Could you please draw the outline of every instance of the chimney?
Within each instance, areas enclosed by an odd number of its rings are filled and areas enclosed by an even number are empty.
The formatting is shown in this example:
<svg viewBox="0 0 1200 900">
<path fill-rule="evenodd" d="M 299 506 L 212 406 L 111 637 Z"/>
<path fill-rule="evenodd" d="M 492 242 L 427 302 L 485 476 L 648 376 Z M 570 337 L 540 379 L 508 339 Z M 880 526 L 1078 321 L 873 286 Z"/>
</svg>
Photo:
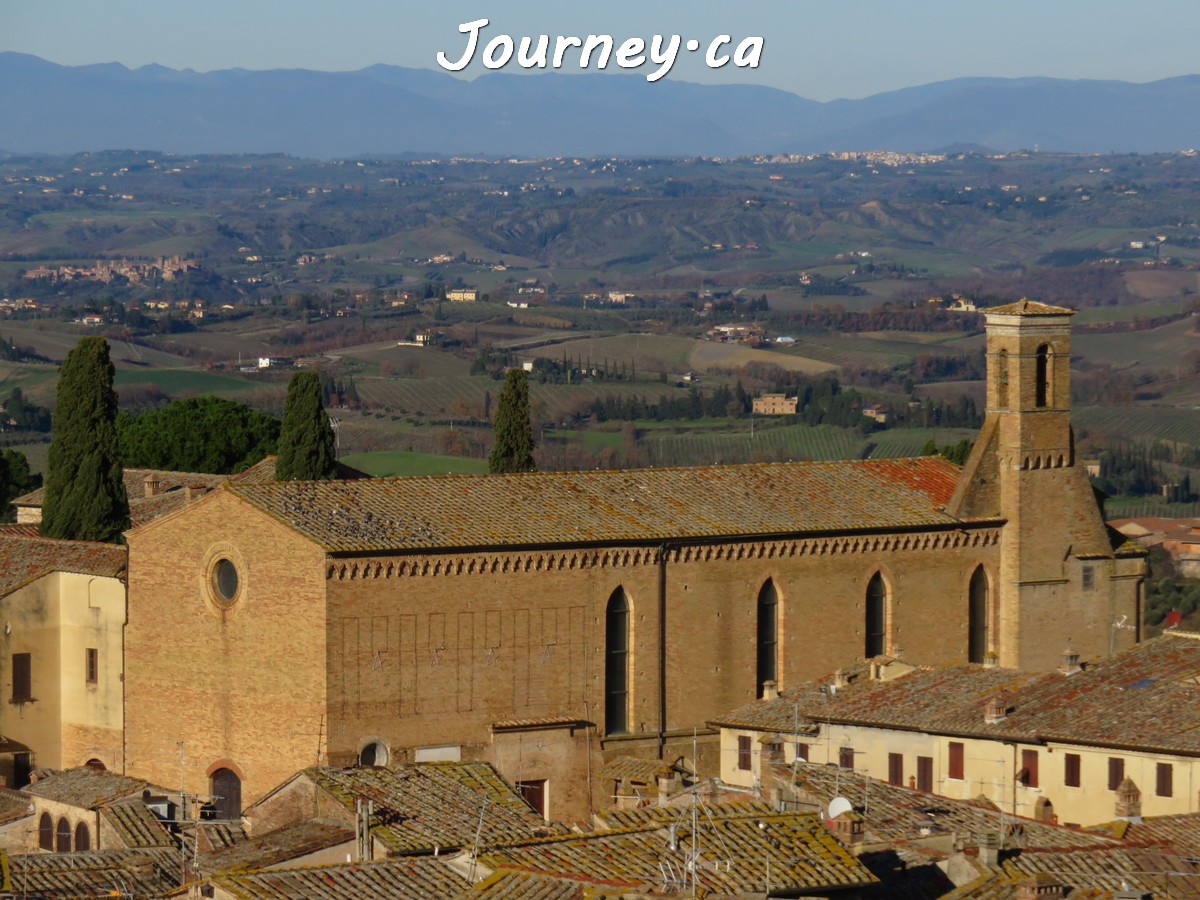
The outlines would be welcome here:
<svg viewBox="0 0 1200 900">
<path fill-rule="evenodd" d="M 1062 653 L 1062 660 L 1058 668 L 1059 672 L 1065 676 L 1069 676 L 1077 673 L 1082 670 L 1079 659 L 1079 655 L 1069 643 Z"/>
<path fill-rule="evenodd" d="M 189 503 L 200 498 L 209 493 L 210 489 L 207 485 L 199 484 L 189 485 L 185 487 L 185 502 Z"/>
<path fill-rule="evenodd" d="M 864 821 L 861 815 L 851 810 L 842 813 L 830 821 L 830 827 L 836 839 L 846 847 L 853 848 L 861 844 L 864 839 Z"/>
<path fill-rule="evenodd" d="M 985 831 L 977 835 L 979 850 L 979 859 L 982 865 L 993 867 L 999 865 L 1001 845 L 1001 834 L 997 831 Z"/>
<path fill-rule="evenodd" d="M 762 700 L 774 700 L 779 697 L 778 684 L 776 680 L 765 680 L 762 684 Z"/>
<path fill-rule="evenodd" d="M 1008 710 L 1008 696 L 1003 690 L 989 697 L 984 713 L 985 724 L 996 724 L 1003 721 L 1007 718 Z"/>
<path fill-rule="evenodd" d="M 836 688 L 845 688 L 848 684 L 848 678 L 844 670 L 838 668 L 835 672 L 833 678 L 833 686 Z"/>
<path fill-rule="evenodd" d="M 998 655 L 993 651 L 988 651 L 985 655 L 982 664 L 984 668 L 994 668 L 998 667 Z"/>
<path fill-rule="evenodd" d="M 1125 820 L 1140 820 L 1142 815 L 1141 806 L 1141 794 L 1136 784 L 1129 776 L 1125 776 L 1117 789 L 1117 798 L 1115 806 L 1115 818 Z"/>
<path fill-rule="evenodd" d="M 663 768 L 656 773 L 657 801 L 658 806 L 666 806 L 671 796 L 679 791 L 679 774 L 673 769 Z"/>
<path fill-rule="evenodd" d="M 144 496 L 148 498 L 156 496 L 161 492 L 161 482 L 156 473 L 150 473 L 143 478 Z"/>
</svg>

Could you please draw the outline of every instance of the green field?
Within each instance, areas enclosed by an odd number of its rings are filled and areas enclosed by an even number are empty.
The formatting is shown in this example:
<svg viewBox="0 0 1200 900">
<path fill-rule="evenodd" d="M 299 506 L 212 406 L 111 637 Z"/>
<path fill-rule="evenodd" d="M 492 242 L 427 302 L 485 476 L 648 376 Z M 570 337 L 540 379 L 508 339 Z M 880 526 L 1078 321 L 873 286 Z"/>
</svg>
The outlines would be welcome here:
<svg viewBox="0 0 1200 900">
<path fill-rule="evenodd" d="M 382 451 L 376 452 L 348 454 L 340 458 L 342 463 L 377 477 L 390 477 L 433 475 L 485 474 L 488 470 L 488 464 L 486 460 L 404 451 Z"/>
<path fill-rule="evenodd" d="M 116 372 L 115 383 L 117 387 L 129 385 L 153 385 L 165 393 L 173 397 L 188 395 L 242 393 L 259 389 L 269 384 L 254 380 L 193 370 L 171 369 L 121 369 Z"/>
</svg>

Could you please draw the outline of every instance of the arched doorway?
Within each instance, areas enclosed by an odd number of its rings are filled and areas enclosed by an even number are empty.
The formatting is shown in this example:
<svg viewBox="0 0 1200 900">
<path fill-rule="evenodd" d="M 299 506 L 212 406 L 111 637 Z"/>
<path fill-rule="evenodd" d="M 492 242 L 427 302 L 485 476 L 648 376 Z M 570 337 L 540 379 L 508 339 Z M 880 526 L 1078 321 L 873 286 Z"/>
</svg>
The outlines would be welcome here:
<svg viewBox="0 0 1200 900">
<path fill-rule="evenodd" d="M 235 820 L 240 819 L 241 809 L 241 781 L 238 775 L 228 768 L 219 768 L 213 772 L 211 777 L 212 793 L 212 806 L 215 818 L 219 820 Z"/>
</svg>

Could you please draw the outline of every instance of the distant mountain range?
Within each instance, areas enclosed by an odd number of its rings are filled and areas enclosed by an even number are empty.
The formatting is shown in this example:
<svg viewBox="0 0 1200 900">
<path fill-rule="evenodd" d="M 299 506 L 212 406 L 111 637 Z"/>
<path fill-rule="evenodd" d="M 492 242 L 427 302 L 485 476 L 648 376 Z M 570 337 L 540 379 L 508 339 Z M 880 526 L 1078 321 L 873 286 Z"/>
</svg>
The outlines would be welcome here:
<svg viewBox="0 0 1200 900">
<path fill-rule="evenodd" d="M 132 70 L 116 63 L 67 68 L 23 53 L 0 52 L 0 142 L 8 153 L 60 153 L 133 148 L 185 153 L 282 153 L 315 158 L 398 155 L 585 156 L 717 156 L 883 149 L 917 152 L 973 145 L 998 151 L 1022 149 L 1087 152 L 1167 152 L 1200 146 L 1200 76 L 1184 76 L 1146 84 L 1037 78 L 963 78 L 862 98 L 821 103 L 766 86 L 704 85 L 623 74 L 486 74 L 468 82 L 437 71 L 376 65 L 354 72 L 235 69 L 201 73 L 152 65 Z"/>
</svg>

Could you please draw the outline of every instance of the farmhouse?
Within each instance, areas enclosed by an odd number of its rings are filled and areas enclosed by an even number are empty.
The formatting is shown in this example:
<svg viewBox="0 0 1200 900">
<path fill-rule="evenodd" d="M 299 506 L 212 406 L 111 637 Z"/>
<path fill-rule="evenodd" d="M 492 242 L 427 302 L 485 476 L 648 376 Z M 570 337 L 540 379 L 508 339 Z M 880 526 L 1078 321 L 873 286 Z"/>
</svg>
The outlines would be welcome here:
<svg viewBox="0 0 1200 900">
<path fill-rule="evenodd" d="M 889 654 L 928 666 L 985 661 L 1021 671 L 1052 671 L 1068 638 L 1086 661 L 1131 646 L 1139 634 L 1111 626 L 1115 621 L 1139 622 L 1143 553 L 1106 529 L 1085 473 L 1076 463 L 1069 420 L 1070 311 L 1023 301 L 988 312 L 988 397 L 986 422 L 964 469 L 937 458 L 601 472 L 292 483 L 230 482 L 130 533 L 125 683 L 127 773 L 159 783 L 176 783 L 197 794 L 238 792 L 249 803 L 304 765 L 461 760 L 489 761 L 507 778 L 539 792 L 546 817 L 583 820 L 612 787 L 598 777 L 606 761 L 622 755 L 660 760 L 706 774 L 719 770 L 718 743 L 705 723 L 774 689 L 798 684 L 840 666 Z"/>
</svg>

